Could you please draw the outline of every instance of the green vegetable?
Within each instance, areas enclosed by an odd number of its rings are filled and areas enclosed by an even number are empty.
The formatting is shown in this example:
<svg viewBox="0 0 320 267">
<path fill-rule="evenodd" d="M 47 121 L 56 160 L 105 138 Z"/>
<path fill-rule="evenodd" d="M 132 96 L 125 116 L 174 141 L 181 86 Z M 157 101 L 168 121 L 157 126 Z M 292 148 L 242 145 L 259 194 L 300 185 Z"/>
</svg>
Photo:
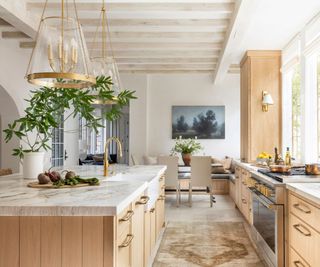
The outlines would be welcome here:
<svg viewBox="0 0 320 267">
<path fill-rule="evenodd" d="M 74 186 L 78 184 L 86 184 L 84 183 L 91 185 L 89 186 L 99 185 L 99 179 L 95 178 L 81 178 L 78 176 L 76 176 L 72 178 L 69 178 L 55 182 L 52 184 L 57 188 L 58 188 L 64 185 Z"/>
</svg>

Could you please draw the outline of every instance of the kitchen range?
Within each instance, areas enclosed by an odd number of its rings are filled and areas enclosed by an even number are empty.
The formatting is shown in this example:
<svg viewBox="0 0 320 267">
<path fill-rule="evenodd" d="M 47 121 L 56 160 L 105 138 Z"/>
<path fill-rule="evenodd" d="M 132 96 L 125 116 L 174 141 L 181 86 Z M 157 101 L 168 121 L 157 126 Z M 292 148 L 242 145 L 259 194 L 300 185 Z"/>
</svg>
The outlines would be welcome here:
<svg viewBox="0 0 320 267">
<path fill-rule="evenodd" d="M 251 237 L 265 259 L 270 266 L 285 266 L 286 256 L 285 248 L 286 232 L 285 226 L 286 210 L 286 183 L 303 183 L 320 182 L 320 176 L 309 176 L 305 174 L 305 168 L 293 168 L 290 174 L 283 175 L 283 174 L 272 173 L 266 169 L 261 169 L 248 163 L 236 162 L 236 165 L 240 168 L 246 170 L 247 174 L 244 179 L 240 177 L 242 183 L 250 193 L 249 210 L 250 215 L 248 220 L 251 225 Z"/>
</svg>

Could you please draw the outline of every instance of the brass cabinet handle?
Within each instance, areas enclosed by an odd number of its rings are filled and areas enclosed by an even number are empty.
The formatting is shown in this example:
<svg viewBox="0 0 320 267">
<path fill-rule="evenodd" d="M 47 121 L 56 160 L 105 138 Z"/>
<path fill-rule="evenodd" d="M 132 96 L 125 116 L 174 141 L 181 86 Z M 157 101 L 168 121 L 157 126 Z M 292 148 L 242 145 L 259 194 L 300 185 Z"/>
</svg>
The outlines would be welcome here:
<svg viewBox="0 0 320 267">
<path fill-rule="evenodd" d="M 134 212 L 131 210 L 129 210 L 125 216 L 123 218 L 119 219 L 119 222 L 124 222 L 130 220 L 133 215 L 134 215 Z"/>
<path fill-rule="evenodd" d="M 298 261 L 294 261 L 294 265 L 297 267 L 305 267 L 305 266 L 301 261 L 297 260 Z"/>
<path fill-rule="evenodd" d="M 147 196 L 142 196 L 139 201 L 138 201 L 134 204 L 139 205 L 143 205 L 147 204 L 150 198 Z"/>
<path fill-rule="evenodd" d="M 162 176 L 159 178 L 159 182 L 163 181 L 164 180 L 164 176 Z"/>
<path fill-rule="evenodd" d="M 161 188 L 161 189 L 165 189 L 165 185 L 164 184 Z"/>
<path fill-rule="evenodd" d="M 304 226 L 300 224 L 296 224 L 292 226 L 299 232 L 305 236 L 311 236 L 311 232 Z M 305 230 L 306 232 L 303 231 Z"/>
<path fill-rule="evenodd" d="M 305 214 L 310 214 L 311 212 L 310 208 L 309 210 L 308 207 L 306 205 L 302 205 L 302 204 L 297 203 L 293 205 L 293 207 L 302 212 L 307 213 Z"/>
<path fill-rule="evenodd" d="M 242 199 L 242 203 L 247 204 L 247 203 L 246 199 Z"/>
<path fill-rule="evenodd" d="M 118 248 L 123 248 L 128 247 L 131 243 L 134 237 L 134 235 L 130 234 L 128 234 L 126 238 L 122 244 L 118 246 L 120 247 Z"/>
<path fill-rule="evenodd" d="M 155 208 L 153 208 L 149 210 L 151 211 L 149 212 L 154 213 L 155 212 Z"/>
<path fill-rule="evenodd" d="M 158 199 L 159 200 L 165 200 L 165 196 L 161 195 L 160 195 Z"/>
</svg>

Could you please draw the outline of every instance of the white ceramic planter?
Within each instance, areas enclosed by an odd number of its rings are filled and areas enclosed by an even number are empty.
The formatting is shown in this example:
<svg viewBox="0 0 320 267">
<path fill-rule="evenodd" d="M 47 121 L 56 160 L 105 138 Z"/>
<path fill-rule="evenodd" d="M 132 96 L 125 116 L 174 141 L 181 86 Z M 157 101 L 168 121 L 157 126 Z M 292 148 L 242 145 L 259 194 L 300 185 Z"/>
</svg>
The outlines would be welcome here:
<svg viewBox="0 0 320 267">
<path fill-rule="evenodd" d="M 44 157 L 45 153 L 43 152 L 28 152 L 30 153 L 25 153 L 24 156 L 22 163 L 23 165 L 23 178 L 28 179 L 37 179 L 38 174 L 42 173 L 44 169 Z"/>
</svg>

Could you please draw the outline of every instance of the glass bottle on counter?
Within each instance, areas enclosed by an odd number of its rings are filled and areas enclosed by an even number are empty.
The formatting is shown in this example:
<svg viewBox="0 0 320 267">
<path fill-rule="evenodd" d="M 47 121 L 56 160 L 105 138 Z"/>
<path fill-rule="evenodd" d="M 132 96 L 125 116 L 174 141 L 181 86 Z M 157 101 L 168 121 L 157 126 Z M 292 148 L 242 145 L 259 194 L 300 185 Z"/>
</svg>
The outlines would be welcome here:
<svg viewBox="0 0 320 267">
<path fill-rule="evenodd" d="M 277 164 L 278 164 L 279 160 L 279 156 L 277 147 L 275 147 L 274 150 L 275 154 L 274 159 L 274 163 Z"/>
<path fill-rule="evenodd" d="M 285 165 L 290 166 L 291 166 L 291 156 L 290 151 L 288 146 L 287 148 L 285 158 Z"/>
</svg>

